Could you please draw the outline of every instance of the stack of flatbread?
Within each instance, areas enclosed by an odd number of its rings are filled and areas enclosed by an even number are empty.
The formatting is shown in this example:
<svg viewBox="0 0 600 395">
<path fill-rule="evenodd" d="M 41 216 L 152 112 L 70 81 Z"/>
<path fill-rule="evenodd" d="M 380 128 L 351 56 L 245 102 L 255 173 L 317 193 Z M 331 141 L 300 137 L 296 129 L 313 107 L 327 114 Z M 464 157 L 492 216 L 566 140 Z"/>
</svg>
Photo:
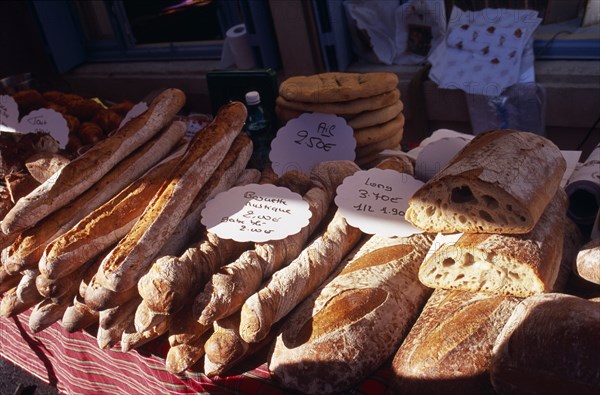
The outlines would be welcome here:
<svg viewBox="0 0 600 395">
<path fill-rule="evenodd" d="M 398 78 L 396 74 L 387 72 L 355 73 L 332 72 L 307 76 L 293 76 L 282 82 L 276 102 L 276 112 L 280 121 L 284 123 L 305 113 L 316 112 L 335 114 L 344 118 L 353 129 L 356 142 L 356 163 L 362 166 L 371 163 L 381 151 L 388 149 L 397 149 L 402 139 L 404 126 L 403 105 L 398 87 Z"/>
</svg>

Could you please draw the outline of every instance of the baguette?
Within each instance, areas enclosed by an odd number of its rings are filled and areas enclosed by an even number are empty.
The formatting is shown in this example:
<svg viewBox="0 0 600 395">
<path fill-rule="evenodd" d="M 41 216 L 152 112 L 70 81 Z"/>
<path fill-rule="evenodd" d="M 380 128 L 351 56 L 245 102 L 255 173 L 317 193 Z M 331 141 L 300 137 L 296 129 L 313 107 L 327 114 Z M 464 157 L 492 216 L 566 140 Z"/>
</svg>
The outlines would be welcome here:
<svg viewBox="0 0 600 395">
<path fill-rule="evenodd" d="M 452 233 L 456 232 L 479 233 L 524 234 L 532 230 L 557 190 L 566 168 L 566 163 L 558 148 L 546 138 L 530 133 L 505 130 L 496 130 L 478 135 L 455 156 L 445 168 L 427 182 L 411 197 L 405 218 L 415 226 L 428 232 Z"/>
<path fill-rule="evenodd" d="M 175 89 L 167 89 L 157 96 L 152 102 L 146 112 L 130 121 L 110 136 L 94 145 L 83 154 L 65 166 L 24 198 L 20 199 L 4 218 L 1 225 L 2 231 L 7 234 L 18 232 L 34 225 L 46 216 L 72 201 L 108 173 L 113 167 L 136 149 L 149 140 L 172 120 L 185 103 L 185 95 L 182 91 Z"/>
<path fill-rule="evenodd" d="M 90 213 L 67 232 L 56 238 L 46 246 L 38 265 L 41 273 L 49 279 L 57 279 L 66 276 L 76 270 L 102 251 L 115 244 L 131 230 L 147 205 L 161 185 L 164 179 L 172 170 L 183 152 L 179 151 L 151 169 L 124 189 L 113 198 Z"/>
<path fill-rule="evenodd" d="M 214 120 L 193 138 L 185 154 L 174 171 L 152 200 L 134 227 L 117 245 L 102 262 L 97 278 L 107 288 L 117 292 L 135 287 L 140 277 L 146 273 L 153 259 L 171 235 L 189 208 L 194 198 L 225 156 L 235 138 L 240 132 L 246 118 L 247 112 L 245 106 L 237 101 L 220 108 Z"/>
<path fill-rule="evenodd" d="M 16 291 L 18 300 L 23 303 L 28 304 L 31 302 L 39 301 L 41 296 L 42 296 L 37 289 L 36 284 L 36 279 L 40 272 L 36 270 L 24 270 Z"/>
<path fill-rule="evenodd" d="M 10 289 L 5 292 L 0 303 L 0 316 L 7 318 L 15 316 L 22 313 L 38 303 L 44 299 L 39 293 L 35 300 L 31 300 L 26 303 L 20 301 L 17 295 L 17 287 L 15 287 Z"/>
<path fill-rule="evenodd" d="M 70 229 L 81 219 L 111 198 L 136 179 L 171 150 L 181 138 L 184 132 L 184 123 L 174 123 L 162 133 L 122 161 L 100 180 L 73 202 L 52 213 L 33 228 L 23 231 L 10 246 L 2 250 L 2 258 L 8 270 L 13 272 L 37 266 L 47 244 Z"/>
<path fill-rule="evenodd" d="M 455 245 L 446 245 L 434 252 L 429 259 L 424 262 L 419 271 L 419 279 L 426 285 L 433 288 L 455 289 L 476 292 L 510 295 L 518 297 L 525 297 L 535 294 L 551 291 L 558 276 L 562 254 L 564 225 L 567 205 L 566 193 L 560 188 L 531 233 L 523 235 L 474 234 L 463 234 Z"/>
<path fill-rule="evenodd" d="M 142 332 L 137 332 L 134 327 L 133 323 L 130 323 L 129 327 L 122 333 L 121 340 L 121 352 L 128 352 L 161 336 L 167 332 L 170 326 L 171 316 L 152 327 Z"/>
<path fill-rule="evenodd" d="M 150 309 L 147 302 L 142 298 L 142 299 L 138 306 L 137 306 L 134 318 L 134 328 L 138 333 L 142 333 L 149 330 L 154 327 L 171 317 L 171 314 L 165 314 L 156 312 Z"/>
<path fill-rule="evenodd" d="M 119 306 L 129 301 L 133 298 L 139 296 L 138 290 L 134 287 L 124 291 L 116 292 L 104 287 L 96 280 L 97 272 L 95 273 L 85 288 L 84 301 L 90 308 L 97 311 L 101 311 Z"/>
<path fill-rule="evenodd" d="M 147 303 L 151 310 L 164 314 L 176 312 L 182 305 L 179 301 L 186 301 L 192 297 L 191 290 L 201 286 L 195 280 L 200 272 L 196 264 L 200 260 L 189 260 L 193 256 L 198 256 L 188 252 L 181 254 L 180 250 L 184 245 L 189 246 L 190 234 L 201 234 L 201 212 L 206 202 L 217 194 L 232 187 L 247 164 L 252 152 L 252 142 L 245 134 L 240 134 L 221 163 L 193 201 L 189 210 L 159 254 L 159 258 L 153 263 L 147 273 L 142 276 L 138 282 L 138 290 Z M 143 324 L 136 319 L 136 328 L 144 328 Z M 233 246 L 243 244 L 237 243 L 227 243 Z M 233 257 L 224 253 L 223 258 Z M 170 252 L 178 254 L 173 256 Z"/>
<path fill-rule="evenodd" d="M 159 257 L 168 255 L 175 256 L 180 255 L 187 246 L 192 242 L 194 235 L 201 234 L 203 227 L 201 221 L 201 214 L 207 202 L 213 198 L 218 194 L 231 188 L 237 181 L 247 165 L 252 153 L 252 142 L 247 134 L 241 134 L 233 141 L 232 145 L 222 161 L 195 198 L 183 219 L 179 223 L 168 240 L 158 254 Z"/>
<path fill-rule="evenodd" d="M 482 293 L 437 289 L 432 294 L 422 312 L 395 355 L 392 364 L 392 376 L 395 390 L 403 394 L 445 394 L 458 393 L 467 395 L 494 394 L 489 374 L 492 349 L 496 338 L 519 302 L 518 298 L 507 296 L 494 296 Z"/>
<path fill-rule="evenodd" d="M 173 373 L 181 373 L 186 370 L 191 368 L 204 354 L 204 345 L 207 339 L 212 333 L 212 326 L 198 323 L 189 306 L 183 308 L 174 316 L 169 333 L 168 339 L 170 347 L 166 357 L 166 366 L 167 370 Z"/>
<path fill-rule="evenodd" d="M 107 349 L 112 347 L 120 342 L 123 334 L 133 322 L 133 315 L 137 306 L 141 300 L 141 298 L 137 297 L 131 299 L 124 303 L 116 307 L 100 311 L 99 314 L 99 325 L 96 338 L 99 348 L 103 349 Z"/>
<path fill-rule="evenodd" d="M 303 393 L 322 394 L 348 390 L 377 369 L 393 355 L 410 329 L 432 291 L 418 281 L 417 272 L 431 245 L 434 234 L 418 234 L 408 238 L 371 236 L 357 246 L 343 261 L 336 272 L 287 317 L 274 344 L 269 363 L 269 369 L 278 381 L 286 387 Z M 325 376 L 319 372 L 328 372 Z"/>
<path fill-rule="evenodd" d="M 55 303 L 50 299 L 44 299 L 34 307 L 29 318 L 28 325 L 33 334 L 39 332 L 47 328 L 62 318 L 69 304 L 67 303 L 59 304 Z"/>
<path fill-rule="evenodd" d="M 244 253 L 235 261 L 225 266 L 215 273 L 200 294 L 194 299 L 194 308 L 200 322 L 207 325 L 214 321 L 225 317 L 238 310 L 248 297 L 258 290 L 262 282 L 282 267 L 288 264 L 299 255 L 310 237 L 315 231 L 324 218 L 331 203 L 332 196 L 329 192 L 325 191 L 315 182 L 310 183 L 314 186 L 305 193 L 303 199 L 308 203 L 311 213 L 308 225 L 304 227 L 297 233 L 280 240 L 256 244 L 254 251 L 248 251 Z M 334 162 L 329 162 L 325 166 L 335 166 L 338 171 L 334 179 L 323 180 L 334 191 L 337 187 L 336 182 L 354 173 L 357 168 L 343 161 L 338 165 Z M 296 189 L 305 189 L 306 185 L 296 185 Z M 329 177 L 332 173 L 324 171 L 323 175 Z M 300 177 L 291 177 L 297 181 Z"/>
<path fill-rule="evenodd" d="M 600 346 L 600 303 L 565 294 L 552 293 L 532 296 L 522 301 L 515 309 L 497 338 L 494 345 L 490 369 L 491 381 L 497 394 L 597 394 L 600 390 L 599 358 L 598 353 Z"/>
<path fill-rule="evenodd" d="M 79 330 L 85 329 L 98 322 L 99 318 L 99 313 L 91 309 L 83 302 L 83 298 L 79 295 L 75 295 L 73 302 L 64 312 L 61 322 L 62 327 L 69 333 L 73 333 Z"/>
<path fill-rule="evenodd" d="M 350 226 L 338 211 L 322 233 L 302 251 L 300 255 L 287 266 L 278 271 L 265 283 L 261 289 L 249 297 L 242 306 L 240 326 L 240 335 L 245 342 L 252 343 L 257 342 L 266 337 L 273 325 L 285 316 L 324 281 L 346 255 L 359 241 L 363 233 L 357 228 Z"/>
<path fill-rule="evenodd" d="M 21 280 L 22 276 L 22 273 L 10 274 L 5 271 L 3 267 L 0 263 L 0 295 L 6 291 L 12 288 L 17 286 Z"/>
</svg>

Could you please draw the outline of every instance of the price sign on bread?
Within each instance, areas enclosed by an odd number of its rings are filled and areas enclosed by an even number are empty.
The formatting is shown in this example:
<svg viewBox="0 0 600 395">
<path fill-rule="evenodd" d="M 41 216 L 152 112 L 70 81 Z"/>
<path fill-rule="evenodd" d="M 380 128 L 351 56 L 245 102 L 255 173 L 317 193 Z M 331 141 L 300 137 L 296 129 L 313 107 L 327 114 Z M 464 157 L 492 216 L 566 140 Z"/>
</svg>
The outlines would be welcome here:
<svg viewBox="0 0 600 395">
<path fill-rule="evenodd" d="M 313 165 L 322 162 L 336 160 L 354 160 L 356 144 L 352 128 L 346 123 L 345 119 L 332 114 L 318 113 L 305 113 L 296 118 L 291 120 L 282 128 L 278 132 L 271 145 L 270 159 L 272 163 L 272 167 L 276 174 L 280 176 L 290 170 L 300 170 L 309 175 Z"/>
<path fill-rule="evenodd" d="M 271 240 L 279 240 L 296 233 L 308 224 L 311 214 L 308 204 L 300 195 L 282 187 L 278 187 L 270 184 L 251 184 L 243 186 L 235 187 L 218 195 L 207 203 L 202 213 L 202 224 L 206 226 L 208 231 L 216 234 L 222 238 L 240 241 L 265 242 Z"/>
<path fill-rule="evenodd" d="M 405 237 L 423 232 L 409 223 L 404 219 L 405 212 L 408 206 L 408 201 L 412 195 L 423 183 L 410 175 L 389 169 L 384 170 L 375 168 L 365 171 L 359 171 L 346 178 L 342 184 L 337 188 L 335 202 L 348 223 L 359 228 L 366 233 L 388 237 L 397 236 Z"/>
</svg>

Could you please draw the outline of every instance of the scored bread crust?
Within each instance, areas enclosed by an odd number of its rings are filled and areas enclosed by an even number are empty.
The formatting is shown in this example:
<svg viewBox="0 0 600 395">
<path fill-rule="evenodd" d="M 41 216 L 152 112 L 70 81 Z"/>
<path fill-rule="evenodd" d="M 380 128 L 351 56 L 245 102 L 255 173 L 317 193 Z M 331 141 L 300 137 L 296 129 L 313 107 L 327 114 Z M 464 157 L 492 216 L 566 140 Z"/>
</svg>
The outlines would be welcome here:
<svg viewBox="0 0 600 395">
<path fill-rule="evenodd" d="M 392 364 L 393 380 L 394 386 L 398 392 L 406 395 L 415 394 L 492 394 L 493 390 L 489 377 L 489 368 L 494 342 L 520 299 L 508 296 L 497 296 L 475 292 L 436 289 L 427 302 L 422 312 L 394 357 Z"/>
<path fill-rule="evenodd" d="M 535 227 L 530 233 L 522 235 L 482 234 L 465 234 L 453 245 L 445 245 L 433 253 L 421 266 L 418 278 L 426 285 L 433 288 L 456 289 L 475 292 L 482 292 L 526 297 L 535 294 L 551 291 L 557 278 L 562 257 L 564 227 L 567 205 L 567 197 L 563 190 L 559 189 Z"/>
<path fill-rule="evenodd" d="M 600 285 L 600 238 L 591 240 L 583 246 L 577 255 L 574 268 L 578 276 L 589 282 Z"/>
<path fill-rule="evenodd" d="M 46 216 L 72 201 L 99 180 L 116 165 L 140 146 L 149 140 L 168 124 L 185 103 L 185 94 L 177 89 L 167 89 L 159 94 L 152 102 L 147 111 L 132 120 L 119 129 L 115 133 L 93 146 L 83 154 L 69 163 L 29 194 L 17 202 L 5 216 L 1 224 L 2 231 L 7 234 L 13 233 L 32 226 Z"/>
<path fill-rule="evenodd" d="M 533 228 L 558 188 L 566 167 L 566 162 L 556 145 L 547 139 L 531 133 L 508 130 L 495 130 L 478 135 L 453 158 L 450 163 L 418 190 L 411 198 L 405 217 L 409 222 L 423 230 L 430 232 L 511 233 L 527 233 Z"/>
<path fill-rule="evenodd" d="M 432 291 L 418 281 L 417 271 L 434 238 L 432 234 L 418 234 L 408 238 L 389 238 L 373 236 L 357 246 L 348 256 L 337 271 L 314 292 L 287 318 L 274 344 L 269 362 L 269 369 L 277 380 L 287 387 L 304 393 L 321 394 L 342 391 L 350 388 L 383 364 L 397 349 Z"/>
</svg>

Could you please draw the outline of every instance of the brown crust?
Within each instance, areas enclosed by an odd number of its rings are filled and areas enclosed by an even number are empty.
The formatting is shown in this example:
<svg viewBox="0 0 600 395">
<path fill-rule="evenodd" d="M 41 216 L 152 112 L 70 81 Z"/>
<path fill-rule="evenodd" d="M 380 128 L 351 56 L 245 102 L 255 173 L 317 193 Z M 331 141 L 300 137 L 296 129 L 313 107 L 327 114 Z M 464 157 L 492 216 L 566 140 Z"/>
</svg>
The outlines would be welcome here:
<svg viewBox="0 0 600 395">
<path fill-rule="evenodd" d="M 347 101 L 374 96 L 391 90 L 397 87 L 398 83 L 398 78 L 396 74 L 387 72 L 355 73 L 335 72 L 330 72 L 305 76 L 294 76 L 287 79 L 281 83 L 279 90 L 281 96 L 291 101 L 295 101 L 317 103 L 326 103 Z"/>
<path fill-rule="evenodd" d="M 276 98 L 276 105 L 288 109 L 304 112 L 318 112 L 342 115 L 355 114 L 360 112 L 377 110 L 390 105 L 396 102 L 400 99 L 400 92 L 397 88 L 368 98 L 360 98 L 344 102 L 322 103 L 316 103 L 289 101 L 281 96 Z"/>
</svg>

